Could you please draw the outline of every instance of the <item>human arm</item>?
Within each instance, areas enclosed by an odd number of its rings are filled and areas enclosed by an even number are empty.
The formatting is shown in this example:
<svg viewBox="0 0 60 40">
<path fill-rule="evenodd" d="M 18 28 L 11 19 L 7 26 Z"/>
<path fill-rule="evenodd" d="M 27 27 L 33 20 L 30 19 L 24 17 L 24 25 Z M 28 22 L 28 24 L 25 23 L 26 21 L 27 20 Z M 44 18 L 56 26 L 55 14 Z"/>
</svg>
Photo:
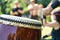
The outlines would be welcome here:
<svg viewBox="0 0 60 40">
<path fill-rule="evenodd" d="M 18 8 L 18 13 L 23 14 L 24 14 L 24 11 L 22 7 L 20 8 Z"/>
<path fill-rule="evenodd" d="M 45 15 L 49 15 L 50 12 L 58 6 L 60 5 L 60 1 L 57 0 L 53 0 L 47 7 L 43 9 L 43 14 Z"/>
<path fill-rule="evenodd" d="M 18 14 L 15 8 L 14 7 L 11 11 L 10 15 L 18 15 Z"/>
</svg>

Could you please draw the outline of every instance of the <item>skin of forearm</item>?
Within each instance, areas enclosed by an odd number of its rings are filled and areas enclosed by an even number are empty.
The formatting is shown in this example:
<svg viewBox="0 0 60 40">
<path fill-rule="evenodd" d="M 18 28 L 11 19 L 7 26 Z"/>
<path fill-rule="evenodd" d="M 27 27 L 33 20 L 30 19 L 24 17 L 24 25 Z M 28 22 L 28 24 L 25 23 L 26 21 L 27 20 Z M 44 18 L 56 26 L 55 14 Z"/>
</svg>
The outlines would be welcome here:
<svg viewBox="0 0 60 40">
<path fill-rule="evenodd" d="M 53 9 L 51 6 L 51 5 L 53 1 L 53 0 L 48 4 L 48 6 L 47 7 L 43 9 L 43 15 L 49 15 L 50 13 Z"/>
<path fill-rule="evenodd" d="M 11 15 L 18 15 L 18 13 L 16 12 L 11 12 Z"/>
<path fill-rule="evenodd" d="M 19 13 L 24 14 L 24 11 L 22 10 L 18 10 Z"/>
<path fill-rule="evenodd" d="M 43 9 L 43 15 L 50 15 L 50 13 L 53 9 L 52 10 L 51 6 L 49 6 Z"/>
<path fill-rule="evenodd" d="M 60 0 L 58 0 L 59 1 L 60 3 Z"/>
</svg>

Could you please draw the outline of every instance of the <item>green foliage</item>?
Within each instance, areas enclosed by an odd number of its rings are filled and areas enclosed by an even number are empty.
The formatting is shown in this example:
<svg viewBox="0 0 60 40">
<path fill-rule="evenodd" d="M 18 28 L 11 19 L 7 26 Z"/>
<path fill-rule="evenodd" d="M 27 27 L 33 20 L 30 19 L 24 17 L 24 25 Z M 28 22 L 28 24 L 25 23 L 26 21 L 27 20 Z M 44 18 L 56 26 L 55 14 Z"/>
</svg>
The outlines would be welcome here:
<svg viewBox="0 0 60 40">
<path fill-rule="evenodd" d="M 4 1 L 6 0 L 0 0 L 0 15 L 1 13 L 5 14 L 9 14 L 13 6 L 13 2 L 16 0 L 10 0 Z M 23 0 L 18 0 L 20 4 L 20 6 L 24 8 L 24 11 L 28 10 L 25 8 L 27 8 L 25 2 L 24 4 Z M 6 2 L 6 3 L 5 4 L 5 2 Z M 3 4 L 3 5 L 2 6 L 2 4 Z"/>
<path fill-rule="evenodd" d="M 0 0 L 0 5 L 1 3 L 0 8 L 0 13 L 4 13 L 8 14 L 11 10 L 13 6 L 13 2 L 16 0 Z M 25 5 L 27 5 L 25 1 L 27 0 L 19 0 L 17 1 L 21 4 L 19 5 L 24 8 L 24 11 L 27 11 L 27 6 Z M 36 0 L 36 3 L 40 3 L 43 4 L 44 7 L 46 7 L 51 0 Z M 6 2 L 6 3 L 3 2 L 7 1 Z M 3 4 L 3 5 L 2 6 L 2 4 Z M 1 12 L 1 10 L 2 10 L 2 11 Z"/>
<path fill-rule="evenodd" d="M 24 8 L 24 12 L 25 11 L 27 10 L 27 5 L 26 7 L 27 4 L 22 0 L 18 0 L 20 4 L 20 6 Z"/>
</svg>

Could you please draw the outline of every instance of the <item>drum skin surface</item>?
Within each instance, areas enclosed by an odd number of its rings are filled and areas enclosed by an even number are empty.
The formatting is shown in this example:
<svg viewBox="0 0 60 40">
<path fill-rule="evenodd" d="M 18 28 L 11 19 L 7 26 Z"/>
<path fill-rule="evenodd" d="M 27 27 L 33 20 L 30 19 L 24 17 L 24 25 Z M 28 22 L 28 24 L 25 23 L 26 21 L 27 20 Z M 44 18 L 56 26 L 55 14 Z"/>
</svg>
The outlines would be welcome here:
<svg viewBox="0 0 60 40">
<path fill-rule="evenodd" d="M 0 24 L 0 40 L 40 40 L 41 34 L 41 30 L 28 28 L 20 27 L 13 26 L 2 24 Z"/>
</svg>

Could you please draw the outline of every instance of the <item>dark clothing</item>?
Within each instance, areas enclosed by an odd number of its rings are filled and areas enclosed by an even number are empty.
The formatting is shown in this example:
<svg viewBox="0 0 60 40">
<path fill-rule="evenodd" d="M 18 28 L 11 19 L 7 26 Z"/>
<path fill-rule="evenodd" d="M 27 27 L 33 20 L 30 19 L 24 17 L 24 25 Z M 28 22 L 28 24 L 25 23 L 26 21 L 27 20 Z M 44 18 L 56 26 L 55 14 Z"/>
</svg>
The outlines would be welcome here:
<svg viewBox="0 0 60 40">
<path fill-rule="evenodd" d="M 47 16 L 43 15 L 43 19 L 46 19 L 46 17 Z"/>
<path fill-rule="evenodd" d="M 57 0 L 53 0 L 53 2 L 51 6 L 53 9 L 60 5 L 60 2 Z"/>
<path fill-rule="evenodd" d="M 14 16 L 22 16 L 22 14 L 17 11 L 20 10 L 22 11 L 24 9 L 21 7 L 17 7 L 19 8 L 14 8 L 13 7 L 12 12 L 17 12 L 19 14 Z"/>
<path fill-rule="evenodd" d="M 32 19 L 39 20 L 39 18 L 36 14 L 36 16 L 31 15 L 30 19 L 31 18 Z"/>
<path fill-rule="evenodd" d="M 53 29 L 51 34 L 53 39 L 54 40 L 60 40 L 60 28 L 57 30 Z"/>
<path fill-rule="evenodd" d="M 38 15 L 34 16 L 33 15 L 29 15 L 30 17 L 29 18 L 37 20 L 39 20 L 40 17 Z M 46 16 L 43 15 L 43 19 L 46 19 Z"/>
</svg>

